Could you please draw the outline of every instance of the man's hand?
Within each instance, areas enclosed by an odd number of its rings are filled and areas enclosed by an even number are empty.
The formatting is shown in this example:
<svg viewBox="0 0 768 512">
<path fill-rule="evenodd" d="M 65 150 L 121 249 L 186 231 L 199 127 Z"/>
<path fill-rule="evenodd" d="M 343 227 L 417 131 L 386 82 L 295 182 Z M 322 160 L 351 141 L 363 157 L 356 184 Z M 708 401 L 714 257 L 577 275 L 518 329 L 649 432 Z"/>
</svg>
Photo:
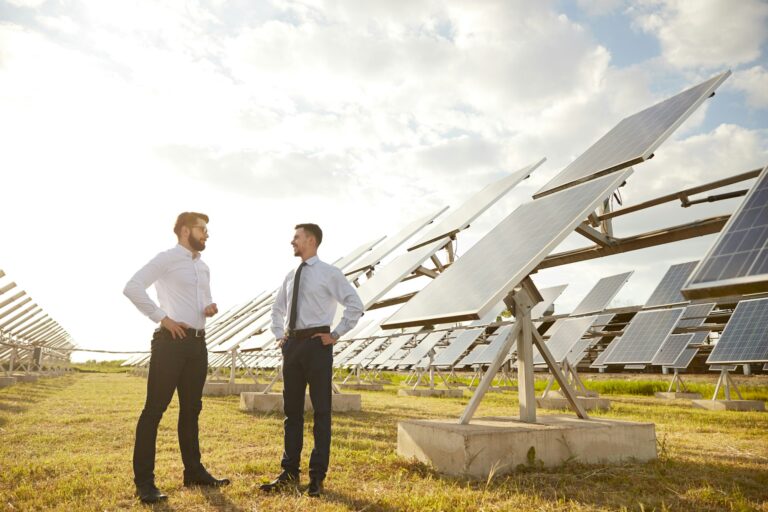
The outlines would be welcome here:
<svg viewBox="0 0 768 512">
<path fill-rule="evenodd" d="M 204 309 L 204 313 L 206 317 L 211 317 L 217 314 L 218 312 L 217 304 L 213 303 L 209 305 Z"/>
<path fill-rule="evenodd" d="M 287 339 L 286 337 L 283 337 L 276 340 L 279 348 L 282 348 L 285 343 Z"/>
<path fill-rule="evenodd" d="M 336 341 L 330 333 L 318 333 L 314 335 L 311 337 L 316 338 L 320 338 L 323 345 L 333 345 Z"/>
<path fill-rule="evenodd" d="M 161 326 L 170 331 L 173 339 L 182 339 L 186 337 L 186 331 L 189 327 L 188 325 L 182 322 L 177 322 L 170 318 L 171 317 L 165 316 L 161 321 Z"/>
</svg>

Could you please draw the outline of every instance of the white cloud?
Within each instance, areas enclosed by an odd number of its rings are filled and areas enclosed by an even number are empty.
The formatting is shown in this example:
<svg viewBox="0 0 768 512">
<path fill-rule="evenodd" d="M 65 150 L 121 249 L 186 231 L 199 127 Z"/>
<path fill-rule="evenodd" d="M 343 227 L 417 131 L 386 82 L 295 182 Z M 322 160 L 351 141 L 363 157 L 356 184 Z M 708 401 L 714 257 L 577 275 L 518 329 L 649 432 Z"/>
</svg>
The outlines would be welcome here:
<svg viewBox="0 0 768 512">
<path fill-rule="evenodd" d="M 761 0 L 743 0 L 734 2 L 727 0 L 647 0 L 629 10 L 635 15 L 636 22 L 641 29 L 656 36 L 660 41 L 664 58 L 675 67 L 682 69 L 732 67 L 753 61 L 760 56 L 760 49 L 768 37 L 768 3 Z"/>
<path fill-rule="evenodd" d="M 768 69 L 761 65 L 757 65 L 745 70 L 739 70 L 734 74 L 732 87 L 744 92 L 746 96 L 746 101 L 749 106 L 763 109 L 768 108 Z"/>
</svg>

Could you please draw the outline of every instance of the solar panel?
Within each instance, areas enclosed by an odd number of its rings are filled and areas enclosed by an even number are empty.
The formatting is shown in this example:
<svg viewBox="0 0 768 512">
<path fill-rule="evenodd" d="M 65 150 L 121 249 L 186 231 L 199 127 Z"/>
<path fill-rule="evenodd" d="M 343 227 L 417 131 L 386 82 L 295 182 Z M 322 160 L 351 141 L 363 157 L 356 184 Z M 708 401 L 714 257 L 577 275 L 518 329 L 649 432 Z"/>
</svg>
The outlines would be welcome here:
<svg viewBox="0 0 768 512">
<path fill-rule="evenodd" d="M 410 274 L 426 260 L 442 248 L 445 243 L 445 240 L 439 240 L 428 245 L 423 246 L 416 250 L 403 254 L 377 270 L 375 274 L 361 285 L 357 290 L 365 309 L 367 309 Z"/>
<path fill-rule="evenodd" d="M 474 321 L 469 324 L 471 327 L 478 326 L 483 326 L 495 322 L 502 312 L 506 310 L 507 308 L 506 304 L 502 301 L 501 301 L 496 304 L 486 313 L 479 319 Z"/>
<path fill-rule="evenodd" d="M 433 362 L 433 366 L 453 366 L 461 356 L 483 333 L 485 329 L 481 328 L 472 328 L 463 331 L 449 344 L 447 348 L 439 353 L 435 358 Z"/>
<path fill-rule="evenodd" d="M 556 299 L 561 295 L 568 285 L 560 285 L 552 287 L 544 288 L 538 290 L 543 299 L 543 300 L 531 309 L 531 318 L 534 319 L 541 318 Z"/>
<path fill-rule="evenodd" d="M 483 351 L 478 354 L 474 360 L 474 364 L 480 364 L 484 365 L 491 364 L 495 359 L 499 352 L 504 346 L 509 335 L 514 328 L 514 324 L 509 324 L 501 327 L 494 333 L 490 342 Z"/>
<path fill-rule="evenodd" d="M 677 325 L 678 328 L 687 328 L 698 327 L 705 323 L 707 317 L 711 312 L 716 304 L 712 303 L 707 303 L 705 304 L 699 304 L 687 306 L 683 315 Z"/>
<path fill-rule="evenodd" d="M 538 191 L 533 197 L 538 198 L 565 188 L 642 162 L 651 157 L 653 153 L 715 90 L 731 73 L 727 71 L 630 116 L 626 117 Z"/>
<path fill-rule="evenodd" d="M 346 366 L 353 366 L 362 363 L 365 359 L 370 357 L 373 353 L 378 350 L 380 346 L 388 340 L 385 338 L 377 338 L 372 341 L 364 348 L 354 356 L 348 360 L 347 359 Z"/>
<path fill-rule="evenodd" d="M 651 362 L 651 365 L 672 366 L 683 351 L 686 349 L 693 337 L 693 334 L 688 333 L 686 334 L 671 334 L 664 342 Z"/>
<path fill-rule="evenodd" d="M 407 366 L 416 364 L 427 355 L 429 351 L 433 349 L 437 343 L 441 341 L 445 336 L 447 332 L 442 331 L 438 332 L 431 332 L 415 346 L 399 364 L 398 366 Z"/>
<path fill-rule="evenodd" d="M 663 310 L 638 312 L 625 330 L 618 343 L 604 362 L 608 364 L 646 364 L 651 362 L 665 340 L 673 330 L 683 313 L 684 308 L 674 308 Z"/>
<path fill-rule="evenodd" d="M 595 316 L 588 316 L 586 317 L 559 319 L 551 329 L 552 332 L 549 339 L 546 344 L 555 362 L 559 363 L 564 360 L 569 350 L 580 340 L 597 317 Z M 533 364 L 538 365 L 546 364 L 546 362 L 535 346 Z"/>
<path fill-rule="evenodd" d="M 698 263 L 697 260 L 670 266 L 662 279 L 646 302 L 645 307 L 657 306 L 682 303 L 687 302 L 687 299 L 682 295 L 680 291 Z"/>
<path fill-rule="evenodd" d="M 488 185 L 474 195 L 458 208 L 454 210 L 436 224 L 418 239 L 408 250 L 412 250 L 436 240 L 444 238 L 465 229 L 479 216 L 514 187 L 529 176 L 529 175 L 546 160 L 542 159 L 507 176 Z"/>
<path fill-rule="evenodd" d="M 576 307 L 570 315 L 578 315 L 598 312 L 604 310 L 611 301 L 628 280 L 633 273 L 633 271 L 628 272 L 607 277 L 600 279 L 598 282 L 582 301 Z"/>
<path fill-rule="evenodd" d="M 573 367 L 577 366 L 587 354 L 587 350 L 596 344 L 599 338 L 595 337 L 586 337 L 588 338 L 583 338 L 573 345 L 566 355 L 566 358 L 569 364 Z M 596 329 L 608 324 L 614 316 L 613 314 L 605 314 L 597 316 L 590 326 L 590 329 Z"/>
<path fill-rule="evenodd" d="M 613 339 L 595 359 L 590 366 L 592 368 L 598 368 L 602 367 L 607 366 L 606 359 L 610 356 L 611 352 L 615 349 L 618 344 L 620 337 Z"/>
<path fill-rule="evenodd" d="M 342 270 L 344 269 L 367 252 L 371 250 L 380 242 L 387 237 L 382 237 L 375 240 L 362 244 L 347 255 L 334 262 L 333 265 Z"/>
<path fill-rule="evenodd" d="M 384 258 L 410 238 L 420 230 L 432 222 L 437 217 L 449 208 L 446 206 L 439 210 L 416 220 L 410 223 L 400 231 L 394 235 L 388 238 L 382 243 L 377 245 L 370 253 L 366 254 L 345 270 L 345 274 L 349 275 L 364 271 L 378 264 Z"/>
<path fill-rule="evenodd" d="M 669 365 L 668 368 L 677 369 L 685 369 L 688 367 L 699 350 L 700 349 L 690 347 L 684 349 L 680 354 L 673 364 Z"/>
<path fill-rule="evenodd" d="M 390 327 L 479 319 L 492 307 L 497 304 L 516 286 L 609 195 L 621 185 L 632 172 L 628 171 L 600 178 L 520 206 L 393 315 L 384 324 Z"/>
<path fill-rule="evenodd" d="M 768 361 L 768 298 L 760 299 L 745 300 L 738 303 L 732 315 L 707 360 L 707 364 L 716 364 L 764 362 Z"/>
<path fill-rule="evenodd" d="M 410 334 L 403 334 L 405 335 L 400 335 L 390 338 L 390 344 L 371 362 L 370 366 L 378 366 L 383 364 L 390 360 L 390 358 L 414 337 Z"/>
<path fill-rule="evenodd" d="M 728 295 L 756 293 L 768 291 L 768 165 L 762 171 L 740 206 L 726 224 L 712 247 L 696 268 L 683 290 L 683 295 L 692 299 Z"/>
<path fill-rule="evenodd" d="M 460 362 L 456 364 L 456 367 L 463 367 L 470 366 L 476 364 L 477 357 L 484 352 L 488 346 L 488 344 L 484 344 L 480 345 L 476 345 Z"/>
</svg>

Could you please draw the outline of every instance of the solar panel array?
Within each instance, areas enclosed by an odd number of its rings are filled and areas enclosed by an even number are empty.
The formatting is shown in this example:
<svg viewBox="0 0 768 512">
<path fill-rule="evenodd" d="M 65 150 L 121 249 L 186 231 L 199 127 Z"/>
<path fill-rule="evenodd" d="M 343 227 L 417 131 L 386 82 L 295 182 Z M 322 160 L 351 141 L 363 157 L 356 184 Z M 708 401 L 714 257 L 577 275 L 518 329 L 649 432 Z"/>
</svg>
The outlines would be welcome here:
<svg viewBox="0 0 768 512">
<path fill-rule="evenodd" d="M 388 328 L 422 324 L 478 319 L 502 299 L 517 285 L 608 196 L 622 184 L 632 172 L 628 170 L 621 173 L 599 178 L 538 200 L 521 205 L 437 278 L 430 283 L 383 324 Z"/>
<path fill-rule="evenodd" d="M 509 324 L 501 327 L 493 334 L 490 342 L 487 346 L 484 351 L 478 354 L 474 362 L 477 364 L 489 365 L 493 362 L 503 348 L 511 332 L 514 328 L 514 324 Z"/>
<path fill-rule="evenodd" d="M 595 337 L 587 337 L 581 339 L 573 345 L 566 355 L 565 358 L 571 366 L 575 366 L 579 364 L 587 354 L 588 349 L 595 345 L 600 338 Z M 596 317 L 589 327 L 591 329 L 600 330 L 604 326 L 608 324 L 614 316 L 613 314 L 604 314 Z"/>
<path fill-rule="evenodd" d="M 738 303 L 731 317 L 707 360 L 707 364 L 718 364 L 764 362 L 768 361 L 768 302 L 768 298 L 760 299 L 745 300 Z"/>
<path fill-rule="evenodd" d="M 711 249 L 696 269 L 684 289 L 684 294 L 690 298 L 713 297 L 732 294 L 754 293 L 768 291 L 768 167 L 764 168 L 737 211 L 731 217 Z"/>
<path fill-rule="evenodd" d="M 633 271 L 628 272 L 607 277 L 600 279 L 598 282 L 581 302 L 572 311 L 571 315 L 579 315 L 603 311 L 624 285 L 633 273 Z"/>
<path fill-rule="evenodd" d="M 705 323 L 707 317 L 715 307 L 715 303 L 708 303 L 704 304 L 699 304 L 687 306 L 683 315 L 677 326 L 679 328 L 687 328 L 698 327 Z"/>
<path fill-rule="evenodd" d="M 649 298 L 645 303 L 645 307 L 657 306 L 687 302 L 687 299 L 682 295 L 680 291 L 698 263 L 698 261 L 691 261 L 670 266 L 660 282 Z"/>
<path fill-rule="evenodd" d="M 628 326 L 619 340 L 615 341 L 616 346 L 603 362 L 607 364 L 641 364 L 650 363 L 665 340 L 672 332 L 683 313 L 684 308 L 673 308 L 668 310 L 642 311 L 637 313 Z"/>
<path fill-rule="evenodd" d="M 677 359 L 670 365 L 667 367 L 675 369 L 686 369 L 690 364 L 700 349 L 688 346 L 690 347 L 684 349 L 679 355 Z M 695 332 L 688 345 L 697 345 L 705 342 L 709 333 L 705 332 Z"/>
<path fill-rule="evenodd" d="M 546 160 L 542 159 L 538 162 L 523 168 L 509 175 L 486 186 L 458 208 L 449 213 L 446 217 L 440 220 L 417 240 L 408 250 L 412 250 L 436 240 L 444 238 L 466 228 L 479 216 L 514 187 L 529 176 L 533 171 Z"/>
<path fill-rule="evenodd" d="M 730 74 L 729 70 L 622 120 L 613 128 L 551 180 L 533 196 L 537 198 L 564 188 L 641 162 L 649 158 L 655 149 L 668 138 L 675 129 L 697 109 Z"/>
<path fill-rule="evenodd" d="M 364 271 L 378 264 L 379 262 L 416 233 L 430 223 L 449 207 L 445 207 L 440 210 L 418 219 L 410 223 L 400 231 L 394 235 L 385 239 L 384 241 L 373 248 L 370 253 L 366 254 L 356 261 L 345 270 L 345 274 L 349 275 L 353 275 L 359 272 Z"/>
<path fill-rule="evenodd" d="M 369 251 L 386 237 L 381 237 L 379 238 L 365 243 L 356 248 L 347 255 L 334 262 L 333 265 L 342 270 L 343 270 L 352 263 L 359 258 L 365 253 Z"/>
<path fill-rule="evenodd" d="M 589 316 L 585 317 L 560 319 L 556 322 L 554 326 L 550 329 L 552 332 L 546 344 L 555 362 L 559 363 L 563 361 L 571 348 L 580 340 L 597 317 L 595 316 Z M 534 347 L 534 354 L 533 365 L 539 365 L 545 364 L 545 360 L 536 347 Z"/>
<path fill-rule="evenodd" d="M 446 336 L 446 332 L 439 331 L 437 332 L 431 332 L 416 345 L 401 362 L 400 365 L 404 366 L 417 364 L 422 359 L 434 348 L 436 344 L 442 340 Z"/>
<path fill-rule="evenodd" d="M 433 366 L 453 366 L 462 354 L 464 354 L 471 345 L 476 342 L 479 337 L 484 333 L 485 328 L 472 328 L 460 332 L 457 337 L 453 339 L 447 348 L 439 353 L 435 358 L 433 362 Z"/>
</svg>

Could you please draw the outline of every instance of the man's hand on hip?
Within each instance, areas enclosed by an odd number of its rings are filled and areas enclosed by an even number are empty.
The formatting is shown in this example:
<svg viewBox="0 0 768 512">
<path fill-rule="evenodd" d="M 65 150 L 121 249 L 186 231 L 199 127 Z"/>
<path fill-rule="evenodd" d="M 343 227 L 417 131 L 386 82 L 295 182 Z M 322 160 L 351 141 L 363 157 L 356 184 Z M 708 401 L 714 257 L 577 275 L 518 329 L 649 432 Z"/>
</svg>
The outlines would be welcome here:
<svg viewBox="0 0 768 512">
<path fill-rule="evenodd" d="M 161 326 L 170 331 L 173 339 L 181 339 L 185 338 L 187 334 L 186 331 L 189 327 L 188 325 L 182 322 L 177 322 L 170 318 L 167 316 L 161 320 Z"/>
<path fill-rule="evenodd" d="M 311 337 L 316 338 L 320 338 L 323 345 L 333 345 L 336 341 L 330 333 L 318 333 L 314 335 Z"/>
</svg>

